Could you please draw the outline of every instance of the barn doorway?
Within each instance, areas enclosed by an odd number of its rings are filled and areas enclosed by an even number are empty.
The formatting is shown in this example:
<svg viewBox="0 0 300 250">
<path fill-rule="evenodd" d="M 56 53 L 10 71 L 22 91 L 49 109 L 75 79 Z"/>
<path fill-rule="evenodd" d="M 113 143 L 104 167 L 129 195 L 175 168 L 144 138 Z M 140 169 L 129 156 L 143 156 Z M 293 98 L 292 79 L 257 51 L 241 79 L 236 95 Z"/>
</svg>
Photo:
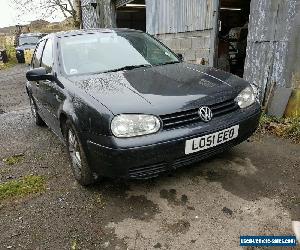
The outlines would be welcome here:
<svg viewBox="0 0 300 250">
<path fill-rule="evenodd" d="M 239 76 L 243 78 L 246 54 L 247 42 L 248 29 L 250 10 L 250 4 L 251 0 L 220 0 L 219 25 L 218 48 L 217 67 L 223 70 L 230 72 Z"/>
<path fill-rule="evenodd" d="M 125 4 L 121 6 L 117 7 L 117 27 L 120 28 L 127 28 L 139 30 L 146 31 L 146 7 L 145 0 L 133 0 L 135 1 L 130 1 L 130 3 Z"/>
</svg>

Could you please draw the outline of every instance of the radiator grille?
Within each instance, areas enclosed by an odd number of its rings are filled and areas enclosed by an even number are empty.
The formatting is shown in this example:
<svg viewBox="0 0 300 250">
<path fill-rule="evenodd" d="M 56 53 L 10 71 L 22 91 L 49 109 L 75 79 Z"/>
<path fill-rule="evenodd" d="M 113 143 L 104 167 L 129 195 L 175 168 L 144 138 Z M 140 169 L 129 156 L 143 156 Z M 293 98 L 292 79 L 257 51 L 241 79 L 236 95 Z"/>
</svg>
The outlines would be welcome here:
<svg viewBox="0 0 300 250">
<path fill-rule="evenodd" d="M 193 123 L 202 122 L 201 118 L 199 116 L 198 112 L 199 108 L 195 109 L 164 115 L 160 116 L 160 117 L 163 122 L 163 129 L 167 129 L 165 130 L 186 126 Z M 229 100 L 217 103 L 212 105 L 208 105 L 208 107 L 212 110 L 213 116 L 214 117 L 216 117 L 224 115 L 232 112 L 238 109 L 239 108 L 237 104 L 234 100 L 235 99 L 231 99 Z"/>
</svg>

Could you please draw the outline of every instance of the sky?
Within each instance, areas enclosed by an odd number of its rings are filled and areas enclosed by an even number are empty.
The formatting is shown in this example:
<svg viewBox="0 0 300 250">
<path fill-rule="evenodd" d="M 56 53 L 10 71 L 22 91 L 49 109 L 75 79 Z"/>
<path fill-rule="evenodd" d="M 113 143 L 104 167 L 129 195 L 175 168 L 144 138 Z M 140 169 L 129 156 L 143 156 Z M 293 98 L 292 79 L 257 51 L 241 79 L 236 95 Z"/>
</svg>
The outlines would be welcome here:
<svg viewBox="0 0 300 250">
<path fill-rule="evenodd" d="M 18 10 L 13 7 L 12 8 L 11 0 L 0 0 L 0 28 L 14 25 L 19 24 L 26 24 L 30 22 L 40 18 L 40 16 L 36 15 L 32 14 L 34 13 L 24 14 L 22 15 L 21 20 L 18 18 L 18 14 L 19 14 Z M 58 11 L 59 12 L 55 13 L 50 17 L 46 19 L 46 20 L 50 22 L 61 21 L 64 19 L 63 15 Z M 40 1 L 38 0 L 32 0 L 35 1 Z"/>
</svg>

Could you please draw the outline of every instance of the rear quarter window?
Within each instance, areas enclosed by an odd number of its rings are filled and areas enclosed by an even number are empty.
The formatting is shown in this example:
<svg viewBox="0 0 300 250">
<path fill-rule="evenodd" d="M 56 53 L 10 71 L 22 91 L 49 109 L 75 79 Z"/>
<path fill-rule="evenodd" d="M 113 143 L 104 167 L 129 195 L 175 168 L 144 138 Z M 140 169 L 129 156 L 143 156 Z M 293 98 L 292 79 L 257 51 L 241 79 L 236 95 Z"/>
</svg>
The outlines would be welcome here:
<svg viewBox="0 0 300 250">
<path fill-rule="evenodd" d="M 51 39 L 48 39 L 44 48 L 44 49 L 41 62 L 41 66 L 45 68 L 48 74 L 49 73 L 52 71 L 53 63 L 53 44 Z"/>
<path fill-rule="evenodd" d="M 41 63 L 41 58 L 45 44 L 45 40 L 44 40 L 39 43 L 38 44 L 35 51 L 32 61 L 32 68 L 36 68 L 40 67 Z"/>
</svg>

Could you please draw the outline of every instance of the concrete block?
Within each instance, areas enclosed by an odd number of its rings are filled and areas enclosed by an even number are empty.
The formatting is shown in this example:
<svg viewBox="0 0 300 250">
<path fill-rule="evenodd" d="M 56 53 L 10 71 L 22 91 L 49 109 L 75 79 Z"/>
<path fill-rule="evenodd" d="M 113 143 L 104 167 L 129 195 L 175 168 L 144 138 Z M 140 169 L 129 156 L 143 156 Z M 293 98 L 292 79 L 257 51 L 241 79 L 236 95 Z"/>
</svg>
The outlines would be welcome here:
<svg viewBox="0 0 300 250">
<path fill-rule="evenodd" d="M 200 49 L 196 51 L 196 58 L 209 58 L 210 50 L 204 49 Z"/>
<path fill-rule="evenodd" d="M 279 87 L 275 90 L 274 95 L 268 109 L 268 115 L 274 116 L 278 118 L 282 118 L 284 114 L 286 108 L 290 97 L 292 92 L 292 89 L 290 88 Z"/>
<path fill-rule="evenodd" d="M 203 41 L 204 45 L 203 43 L 203 48 L 210 48 L 210 44 L 211 40 L 210 42 L 210 37 L 204 37 Z"/>
<path fill-rule="evenodd" d="M 167 39 L 163 39 L 161 40 L 163 44 L 164 43 L 167 47 L 170 47 L 171 41 L 172 40 Z"/>
<path fill-rule="evenodd" d="M 175 39 L 170 39 L 168 45 L 169 43 L 168 47 L 174 50 L 176 48 L 176 44 Z"/>
<path fill-rule="evenodd" d="M 175 34 L 158 34 L 157 37 L 159 39 L 172 39 L 177 35 Z"/>
<path fill-rule="evenodd" d="M 196 59 L 196 52 L 194 50 L 188 49 L 190 50 L 185 50 L 184 55 L 185 62 L 186 61 L 195 61 Z"/>
<path fill-rule="evenodd" d="M 180 47 L 184 49 L 191 49 L 192 47 L 192 43 L 191 38 L 181 38 L 180 41 Z"/>
<path fill-rule="evenodd" d="M 187 36 L 186 37 L 185 33 L 175 33 L 174 36 L 175 40 L 176 39 L 186 38 Z"/>
<path fill-rule="evenodd" d="M 197 50 L 196 53 L 196 63 L 198 64 L 202 64 L 204 60 L 205 65 L 209 65 L 209 60 L 210 50 L 204 49 L 199 49 L 201 50 Z"/>
<path fill-rule="evenodd" d="M 292 92 L 292 93 L 285 111 L 285 117 L 300 117 L 300 89 L 294 89 Z"/>
<path fill-rule="evenodd" d="M 192 40 L 192 49 L 194 49 L 195 50 L 204 48 L 204 39 L 201 37 L 195 37 L 191 38 Z"/>
<path fill-rule="evenodd" d="M 158 34 L 157 37 L 159 40 L 165 40 L 166 39 L 166 35 L 164 34 Z"/>
<path fill-rule="evenodd" d="M 182 54 L 182 51 L 180 50 L 176 50 L 172 49 L 173 52 L 177 54 L 180 54 L 178 53 Z"/>
<path fill-rule="evenodd" d="M 180 50 L 181 49 L 180 40 L 181 39 L 177 39 L 175 38 L 173 39 L 172 40 L 172 48 L 175 50 Z"/>
</svg>

